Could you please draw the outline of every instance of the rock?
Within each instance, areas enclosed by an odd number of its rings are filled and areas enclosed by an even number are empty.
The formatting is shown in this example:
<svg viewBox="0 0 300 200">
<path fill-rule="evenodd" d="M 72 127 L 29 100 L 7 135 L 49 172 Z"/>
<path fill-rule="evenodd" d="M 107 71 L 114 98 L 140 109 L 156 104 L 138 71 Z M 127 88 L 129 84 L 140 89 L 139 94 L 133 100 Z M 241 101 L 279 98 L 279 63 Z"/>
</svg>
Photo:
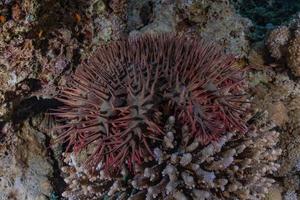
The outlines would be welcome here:
<svg viewBox="0 0 300 200">
<path fill-rule="evenodd" d="M 265 67 L 267 52 L 265 46 L 263 42 L 258 42 L 254 44 L 253 45 L 249 53 L 248 58 L 251 67 L 252 65 L 255 68 L 262 69 L 266 68 Z"/>
<path fill-rule="evenodd" d="M 234 7 L 229 0 L 208 1 L 208 0 L 201 1 L 191 0 L 179 0 L 177 7 L 178 12 L 177 13 L 178 29 L 182 27 L 185 23 L 186 27 L 180 32 L 185 32 L 185 34 L 191 32 L 196 32 L 193 34 L 199 35 L 209 41 L 213 41 L 225 48 L 226 52 L 234 54 L 242 57 L 247 55 L 249 51 L 249 42 L 246 36 L 246 33 L 252 25 L 252 23 L 249 19 L 241 17 L 236 11 Z M 188 24 L 193 24 L 192 26 Z"/>
<path fill-rule="evenodd" d="M 25 122 L 21 127 L 19 131 L 15 131 L 10 127 L 6 127 L 5 133 L 7 134 L 5 142 L 0 145 L 0 161 L 1 165 L 0 172 L 0 200 L 12 199 L 29 200 L 40 200 L 47 199 L 46 196 L 50 196 L 50 194 L 53 190 L 50 179 L 53 173 L 52 167 L 47 156 L 44 145 L 40 143 L 38 138 L 41 134 L 29 126 L 28 122 Z M 45 142 L 42 136 L 41 139 Z"/>
<path fill-rule="evenodd" d="M 169 32 L 187 35 L 194 37 L 200 37 L 218 44 L 224 48 L 226 52 L 234 54 L 241 57 L 246 56 L 249 50 L 249 43 L 245 33 L 251 25 L 251 21 L 238 15 L 233 7 L 228 0 L 221 0 L 217 2 L 209 1 L 185 0 L 173 1 L 175 0 L 166 0 L 161 2 L 157 0 L 150 0 L 145 2 L 138 0 L 130 0 L 128 4 L 129 13 L 128 14 L 128 28 L 131 36 L 146 33 L 154 33 Z"/>
<path fill-rule="evenodd" d="M 282 102 L 277 102 L 273 104 L 271 104 L 270 103 L 269 108 L 268 110 L 270 117 L 275 123 L 276 125 L 281 126 L 289 120 L 286 107 L 285 106 Z"/>
<path fill-rule="evenodd" d="M 130 35 L 136 34 L 136 30 L 141 33 L 162 33 L 175 32 L 176 22 L 175 3 L 171 1 L 167 2 L 165 1 L 161 3 L 157 0 L 145 1 L 135 0 L 131 0 L 129 2 L 128 25 L 128 29 L 132 32 Z"/>
<path fill-rule="evenodd" d="M 267 194 L 265 199 L 263 200 L 282 200 L 282 187 L 281 187 L 277 185 L 275 186 L 274 186 L 270 189 L 268 194 Z"/>
</svg>

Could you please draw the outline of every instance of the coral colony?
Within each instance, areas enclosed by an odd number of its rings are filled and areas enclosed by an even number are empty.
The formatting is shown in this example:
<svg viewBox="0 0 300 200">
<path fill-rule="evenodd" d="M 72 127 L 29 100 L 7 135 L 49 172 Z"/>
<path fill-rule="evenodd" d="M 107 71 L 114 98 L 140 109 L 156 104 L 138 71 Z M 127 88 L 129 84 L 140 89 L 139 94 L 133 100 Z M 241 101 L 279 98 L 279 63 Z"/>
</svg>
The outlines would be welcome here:
<svg viewBox="0 0 300 200">
<path fill-rule="evenodd" d="M 278 139 L 279 133 L 274 131 L 269 130 L 273 127 L 268 124 L 262 124 L 261 128 L 251 130 L 244 135 L 236 133 L 227 133 L 220 137 L 218 141 L 214 141 L 210 144 L 205 146 L 201 146 L 198 139 L 190 134 L 186 125 L 180 129 L 175 127 L 177 123 L 174 116 L 170 116 L 167 121 L 164 129 L 166 133 L 161 144 L 153 149 L 155 161 L 145 163 L 140 166 L 135 166 L 133 175 L 123 166 L 119 177 L 112 177 L 105 175 L 105 171 L 100 169 L 95 173 L 89 173 L 81 164 L 81 158 L 73 153 L 64 153 L 64 160 L 67 165 L 61 168 L 66 176 L 65 180 L 67 187 L 62 195 L 71 200 L 90 200 L 109 199 L 113 200 L 117 199 L 124 200 L 149 200 L 153 199 L 166 200 L 218 200 L 222 199 L 251 200 L 257 200 L 262 199 L 275 180 L 269 176 L 277 170 L 279 166 L 276 162 L 281 152 L 276 146 Z"/>
<path fill-rule="evenodd" d="M 83 64 L 76 71 L 70 83 L 63 90 L 57 99 L 65 104 L 53 114 L 65 123 L 57 128 L 61 131 L 58 140 L 68 143 L 67 149 L 77 152 L 91 144 L 96 144 L 96 148 L 87 161 L 87 165 L 94 170 L 101 161 L 107 172 L 118 170 L 126 163 L 130 169 L 135 164 L 139 165 L 145 161 L 151 160 L 154 156 L 153 148 L 161 142 L 165 135 L 163 125 L 169 115 L 174 115 L 180 124 L 190 127 L 189 134 L 197 138 L 201 144 L 206 144 L 211 141 L 219 139 L 222 134 L 229 131 L 236 131 L 245 132 L 247 129 L 241 116 L 244 112 L 242 105 L 245 101 L 242 86 L 241 72 L 235 65 L 235 60 L 233 56 L 224 54 L 221 50 L 214 46 L 205 42 L 172 35 L 147 36 L 115 42 L 100 46 L 96 53 L 90 57 L 89 61 Z"/>
</svg>

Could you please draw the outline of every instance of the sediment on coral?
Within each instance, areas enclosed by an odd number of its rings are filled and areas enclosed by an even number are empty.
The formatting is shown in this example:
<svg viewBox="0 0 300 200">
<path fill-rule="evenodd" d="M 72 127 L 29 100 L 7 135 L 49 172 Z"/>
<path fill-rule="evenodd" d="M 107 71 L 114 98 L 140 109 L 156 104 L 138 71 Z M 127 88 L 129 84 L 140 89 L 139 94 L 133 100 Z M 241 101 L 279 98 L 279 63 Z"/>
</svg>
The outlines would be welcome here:
<svg viewBox="0 0 300 200">
<path fill-rule="evenodd" d="M 67 165 L 61 168 L 66 177 L 65 180 L 68 186 L 63 196 L 69 199 L 83 200 L 84 199 L 128 199 L 132 200 L 147 199 L 164 199 L 177 200 L 192 199 L 196 200 L 223 199 L 238 199 L 242 200 L 251 199 L 262 199 L 272 185 L 276 181 L 270 177 L 277 170 L 279 166 L 276 161 L 281 152 L 277 145 L 279 133 L 271 130 L 273 125 L 271 124 L 265 124 L 253 129 L 248 133 L 244 137 L 236 133 L 228 133 L 223 136 L 217 141 L 205 146 L 201 145 L 197 140 L 190 135 L 188 126 L 180 126 L 175 117 L 171 116 L 166 123 L 164 130 L 166 134 L 164 138 L 163 143 L 154 150 L 155 160 L 145 163 L 141 166 L 135 165 L 132 172 L 124 166 L 119 177 L 110 177 L 106 176 L 100 165 L 95 174 L 90 174 L 86 168 L 82 164 L 82 157 L 74 154 L 65 154 L 65 161 Z"/>
</svg>

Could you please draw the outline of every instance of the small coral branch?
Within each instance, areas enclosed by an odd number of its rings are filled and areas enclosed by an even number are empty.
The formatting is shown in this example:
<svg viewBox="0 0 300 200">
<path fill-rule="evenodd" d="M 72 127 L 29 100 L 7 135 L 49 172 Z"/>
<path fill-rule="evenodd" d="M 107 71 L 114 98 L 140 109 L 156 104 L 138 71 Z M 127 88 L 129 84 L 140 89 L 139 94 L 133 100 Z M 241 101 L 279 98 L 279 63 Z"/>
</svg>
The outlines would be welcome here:
<svg viewBox="0 0 300 200">
<path fill-rule="evenodd" d="M 94 150 L 86 163 L 91 169 L 95 169 L 101 162 L 107 172 L 118 171 L 124 164 L 131 166 L 145 162 L 153 159 L 153 149 L 164 139 L 163 128 L 167 115 L 175 115 L 181 123 L 191 127 L 191 135 L 195 136 L 201 144 L 206 144 L 213 140 L 217 140 L 224 132 L 235 131 L 245 132 L 247 128 L 243 120 L 245 97 L 243 93 L 243 86 L 242 71 L 235 66 L 235 57 L 225 54 L 215 46 L 200 40 L 194 40 L 172 35 L 147 35 L 142 37 L 119 41 L 100 46 L 94 55 L 77 69 L 71 81 L 61 92 L 57 99 L 65 104 L 53 112 L 57 119 L 64 123 L 56 128 L 59 134 L 57 139 L 68 144 L 67 149 L 77 152 L 93 144 Z"/>
</svg>

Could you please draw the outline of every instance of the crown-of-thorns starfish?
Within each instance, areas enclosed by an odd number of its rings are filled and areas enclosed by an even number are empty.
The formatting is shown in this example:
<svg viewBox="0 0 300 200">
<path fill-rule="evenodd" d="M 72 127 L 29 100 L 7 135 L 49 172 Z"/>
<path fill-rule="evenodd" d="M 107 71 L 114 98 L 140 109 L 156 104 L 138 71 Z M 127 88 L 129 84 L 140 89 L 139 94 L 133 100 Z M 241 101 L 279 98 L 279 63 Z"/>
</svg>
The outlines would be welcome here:
<svg viewBox="0 0 300 200">
<path fill-rule="evenodd" d="M 164 134 L 162 126 L 165 116 L 174 115 L 178 119 L 177 123 L 188 125 L 191 134 L 198 138 L 202 145 L 217 139 L 225 132 L 238 130 L 244 133 L 247 129 L 242 118 L 244 111 L 243 106 L 245 99 L 243 92 L 243 81 L 240 70 L 235 66 L 236 61 L 234 57 L 223 53 L 218 47 L 200 40 L 171 35 L 148 35 L 137 38 L 133 38 L 101 45 L 88 61 L 82 64 L 76 71 L 71 80 L 57 98 L 65 104 L 52 113 L 65 124 L 56 127 L 59 131 L 58 140 L 68 142 L 67 150 L 80 151 L 92 143 L 95 147 L 94 152 L 90 155 L 87 163 L 89 167 L 96 168 L 101 162 L 107 171 L 113 171 L 121 168 L 125 163 L 130 167 L 134 164 L 140 164 L 152 157 L 152 151 L 155 144 L 162 141 Z"/>
</svg>

